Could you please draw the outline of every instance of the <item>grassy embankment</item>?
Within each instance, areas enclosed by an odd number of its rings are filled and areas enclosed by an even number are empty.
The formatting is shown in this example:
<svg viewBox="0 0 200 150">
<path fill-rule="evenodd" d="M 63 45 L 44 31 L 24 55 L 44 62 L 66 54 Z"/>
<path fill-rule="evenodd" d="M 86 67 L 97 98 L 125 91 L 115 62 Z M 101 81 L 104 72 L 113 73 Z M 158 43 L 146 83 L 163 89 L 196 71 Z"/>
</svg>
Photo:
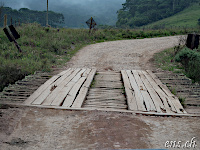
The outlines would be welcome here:
<svg viewBox="0 0 200 150">
<path fill-rule="evenodd" d="M 180 12 L 175 15 L 172 16 L 158 21 L 153 23 L 146 26 L 144 27 L 153 28 L 178 28 L 182 27 L 189 28 L 198 28 L 198 20 L 200 17 L 200 4 L 198 3 L 187 8 Z"/>
<path fill-rule="evenodd" d="M 154 59 L 157 66 L 158 67 L 164 70 L 173 71 L 171 72 L 178 73 L 182 73 L 193 80 L 193 82 L 200 82 L 200 73 L 199 75 L 200 69 L 200 45 L 198 49 L 193 50 L 189 49 L 185 46 L 181 46 L 183 47 L 177 49 L 177 47 L 168 49 L 158 53 L 154 55 Z"/>
<path fill-rule="evenodd" d="M 186 30 L 188 29 L 180 30 L 149 30 L 145 31 L 141 30 L 112 29 L 104 29 L 98 30 L 92 34 L 88 34 L 88 29 L 60 29 L 59 33 L 56 29 L 50 28 L 52 29 L 45 28 L 37 24 L 24 24 L 16 29 L 22 37 L 17 40 L 22 49 L 22 53 L 19 53 L 14 44 L 9 42 L 6 36 L 3 32 L 2 27 L 0 30 L 0 91 L 9 84 L 11 84 L 27 75 L 32 74 L 36 71 L 51 71 L 51 67 L 56 67 L 64 65 L 81 47 L 98 42 L 127 39 L 146 38 L 166 36 L 182 34 L 193 32 L 193 30 Z"/>
</svg>

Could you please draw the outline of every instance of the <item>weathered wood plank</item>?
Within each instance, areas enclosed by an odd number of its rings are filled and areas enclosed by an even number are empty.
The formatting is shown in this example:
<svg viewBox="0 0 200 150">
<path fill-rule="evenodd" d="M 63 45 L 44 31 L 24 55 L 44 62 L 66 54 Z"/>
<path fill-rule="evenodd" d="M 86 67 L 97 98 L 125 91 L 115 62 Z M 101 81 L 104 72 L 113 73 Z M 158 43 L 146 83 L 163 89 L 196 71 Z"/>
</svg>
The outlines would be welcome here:
<svg viewBox="0 0 200 150">
<path fill-rule="evenodd" d="M 112 93 L 116 92 L 119 93 L 117 92 L 121 92 L 121 89 L 117 89 L 103 88 L 90 88 L 91 93 L 95 92 L 93 93 L 98 92 L 98 93 L 103 92 L 114 92 Z"/>
<path fill-rule="evenodd" d="M 156 77 L 157 76 L 153 74 L 152 71 L 149 70 L 147 71 L 154 80 L 158 85 L 161 89 L 161 90 L 165 91 L 164 92 L 168 97 L 168 101 L 170 105 L 172 110 L 178 113 L 182 113 L 183 112 L 179 110 L 181 109 L 181 110 L 184 108 L 180 108 L 180 105 L 176 103 L 178 102 L 175 100 L 174 100 L 176 96 L 171 93 L 169 89 L 168 89 L 166 85 L 162 84 L 162 82 Z"/>
<path fill-rule="evenodd" d="M 42 104 L 43 105 L 51 105 L 51 104 L 55 99 L 58 95 L 58 94 L 71 80 L 76 76 L 79 71 L 80 73 L 80 69 L 76 69 L 76 70 L 69 72 L 69 76 L 57 87 L 53 90 L 51 94 L 46 98 Z"/>
<path fill-rule="evenodd" d="M 64 100 L 70 91 L 73 87 L 78 81 L 82 76 L 83 74 L 86 70 L 87 69 L 81 69 L 80 72 L 79 72 L 71 79 L 72 80 L 68 82 L 68 84 L 64 86 L 65 87 L 61 89 L 63 90 L 58 91 L 57 96 L 52 102 L 51 105 L 56 106 L 60 106 L 61 104 Z"/>
<path fill-rule="evenodd" d="M 98 105 L 93 104 L 95 105 L 84 105 L 84 108 L 88 107 L 99 108 L 109 108 L 122 109 L 126 109 L 127 107 L 127 105 L 122 105 L 124 106 L 118 105 L 102 105 L 96 104 Z"/>
<path fill-rule="evenodd" d="M 83 86 L 80 90 L 79 94 L 76 98 L 72 106 L 72 107 L 81 108 L 82 105 L 85 99 L 88 92 L 88 90 L 91 84 L 96 73 L 96 69 L 92 69 L 92 70 L 89 74 L 86 81 L 85 82 Z"/>
<path fill-rule="evenodd" d="M 126 93 L 127 98 L 128 108 L 130 110 L 138 110 L 138 108 L 136 100 L 133 94 L 133 90 L 132 89 L 129 81 L 128 76 L 125 70 L 122 70 L 121 72 L 123 80 Z"/>
<path fill-rule="evenodd" d="M 168 94 L 170 106 L 171 105 L 174 107 L 178 114 L 179 113 L 184 113 L 182 112 L 186 113 L 183 108 L 179 101 L 177 101 L 178 98 L 170 92 L 170 91 L 167 87 L 166 85 L 162 84 L 162 82 L 156 77 L 157 76 L 153 74 L 152 71 L 148 70 L 147 72 L 148 72 L 159 86 L 166 94 L 167 96 Z"/>
<path fill-rule="evenodd" d="M 67 73 L 70 69 L 66 70 L 65 70 L 59 73 L 58 76 L 62 76 Z"/>
<path fill-rule="evenodd" d="M 157 112 L 161 113 L 162 111 L 160 110 L 165 108 L 164 107 L 159 97 L 149 82 L 145 76 L 142 70 L 140 75 L 141 79 L 145 86 L 148 91 L 148 92 L 150 95 L 155 106 Z"/>
<path fill-rule="evenodd" d="M 54 84 L 55 86 L 59 86 L 70 74 L 75 70 L 73 69 L 69 69 L 66 71 L 64 71 L 59 74 L 63 73 L 61 74 L 64 74 L 57 80 L 56 81 Z"/>
<path fill-rule="evenodd" d="M 121 104 L 126 105 L 126 102 L 124 101 L 116 101 L 112 100 L 108 101 L 109 100 L 105 101 L 85 101 L 84 105 L 85 104 Z"/>
<path fill-rule="evenodd" d="M 178 111 L 176 112 L 181 113 L 185 113 L 186 114 L 187 113 L 184 109 L 179 100 L 177 97 L 173 97 L 175 98 L 173 99 L 172 100 L 176 107 Z"/>
<path fill-rule="evenodd" d="M 35 91 L 35 92 L 23 103 L 27 105 L 30 104 L 44 92 L 53 82 L 57 80 L 60 76 L 56 75 L 54 76 L 48 80 Z"/>
<path fill-rule="evenodd" d="M 88 94 L 87 99 L 119 99 L 124 98 L 124 95 L 119 95 L 115 94 L 117 95 L 92 95 L 94 96 L 89 95 Z"/>
<path fill-rule="evenodd" d="M 146 89 L 146 88 L 142 82 L 139 76 L 138 71 L 134 70 L 132 70 L 133 75 L 138 86 L 141 93 L 143 97 L 143 99 L 145 103 L 147 111 L 149 111 L 153 110 L 154 112 L 155 108 L 154 106 L 153 103 L 150 102 L 152 102 L 151 98 Z"/>
<path fill-rule="evenodd" d="M 107 98 L 105 99 L 103 98 L 103 99 L 98 99 L 98 101 L 116 100 L 116 101 L 125 101 L 127 99 L 123 98 L 123 99 L 109 99 L 109 98 Z M 88 101 L 88 100 L 93 100 L 93 99 L 88 99 L 86 101 Z M 97 100 L 97 99 L 94 99 L 94 100 Z"/>
<path fill-rule="evenodd" d="M 142 93 L 144 97 L 145 100 L 148 101 L 150 107 L 149 111 L 156 111 L 157 110 L 153 101 L 148 91 L 148 90 L 142 80 L 143 77 L 144 79 L 144 77 L 143 73 L 139 70 L 135 71 L 138 73 L 137 79 L 138 77 L 137 81 L 138 79 L 138 84 L 141 88 L 142 86 Z"/>
<path fill-rule="evenodd" d="M 126 71 L 129 78 L 130 83 L 132 88 L 133 89 L 137 104 L 138 108 L 138 110 L 143 111 L 147 111 L 144 105 L 144 100 L 142 95 L 140 91 L 134 78 L 130 70 L 128 70 Z"/>
<path fill-rule="evenodd" d="M 174 96 L 167 87 L 167 86 L 162 83 L 156 75 L 151 72 L 153 71 L 147 70 L 148 73 L 160 87 L 168 96 Z"/>
<path fill-rule="evenodd" d="M 71 107 L 74 101 L 79 90 L 85 81 L 86 79 L 86 77 L 81 77 L 79 80 L 73 87 L 70 91 L 66 98 L 65 98 L 64 102 L 62 106 L 67 107 Z"/>
<path fill-rule="evenodd" d="M 168 97 L 160 88 L 152 78 L 146 71 L 143 71 L 143 73 L 146 77 L 154 89 L 161 99 L 164 105 L 165 109 L 167 113 L 173 113 L 170 108 L 167 101 L 168 101 L 169 98 Z M 175 111 L 177 110 L 172 110 Z M 174 108 L 173 106 L 172 108 Z"/>
</svg>

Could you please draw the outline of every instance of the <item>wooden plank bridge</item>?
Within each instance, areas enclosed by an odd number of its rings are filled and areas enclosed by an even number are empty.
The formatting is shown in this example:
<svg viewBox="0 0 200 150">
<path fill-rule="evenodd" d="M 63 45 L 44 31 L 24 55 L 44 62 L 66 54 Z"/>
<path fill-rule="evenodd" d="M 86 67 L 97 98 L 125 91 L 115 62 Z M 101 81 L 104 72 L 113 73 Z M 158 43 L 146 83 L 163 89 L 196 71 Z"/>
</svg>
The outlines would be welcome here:
<svg viewBox="0 0 200 150">
<path fill-rule="evenodd" d="M 157 114 L 166 115 L 164 114 L 179 115 L 177 114 L 187 115 L 187 113 L 182 106 L 179 101 L 177 97 L 170 92 L 166 85 L 162 84 L 160 80 L 149 70 L 145 71 L 141 70 L 123 70 L 120 72 L 108 71 L 110 72 L 99 72 L 95 69 L 82 68 L 70 68 L 54 76 L 48 80 L 35 91 L 23 104 L 27 106 L 31 106 L 51 108 L 89 110 L 93 109 L 98 110 L 104 110 L 108 111 L 112 110 L 124 112 L 135 112 L 143 114 Z"/>
</svg>

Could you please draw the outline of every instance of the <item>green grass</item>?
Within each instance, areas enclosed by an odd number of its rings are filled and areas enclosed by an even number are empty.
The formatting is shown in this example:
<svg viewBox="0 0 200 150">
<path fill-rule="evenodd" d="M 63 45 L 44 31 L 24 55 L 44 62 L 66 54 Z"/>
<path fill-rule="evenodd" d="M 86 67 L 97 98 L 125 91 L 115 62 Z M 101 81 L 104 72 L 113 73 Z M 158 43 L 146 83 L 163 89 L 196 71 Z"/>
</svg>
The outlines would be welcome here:
<svg viewBox="0 0 200 150">
<path fill-rule="evenodd" d="M 167 49 L 161 52 L 155 54 L 154 56 L 154 60 L 157 67 L 162 69 L 165 70 L 176 72 L 176 73 L 181 72 L 183 73 L 184 72 L 183 68 L 184 69 L 180 63 L 175 62 L 175 52 L 174 48 L 169 48 L 171 49 Z"/>
<path fill-rule="evenodd" d="M 179 100 L 182 106 L 185 108 L 186 104 L 185 106 L 185 102 L 186 98 L 184 97 L 179 97 Z"/>
<path fill-rule="evenodd" d="M 173 16 L 163 19 L 148 25 L 145 27 L 154 27 L 152 28 L 159 27 L 163 27 L 167 28 L 174 27 L 193 27 L 191 28 L 197 27 L 198 21 L 198 20 L 200 17 L 200 4 L 198 3 L 194 5 L 189 7 Z"/>
</svg>

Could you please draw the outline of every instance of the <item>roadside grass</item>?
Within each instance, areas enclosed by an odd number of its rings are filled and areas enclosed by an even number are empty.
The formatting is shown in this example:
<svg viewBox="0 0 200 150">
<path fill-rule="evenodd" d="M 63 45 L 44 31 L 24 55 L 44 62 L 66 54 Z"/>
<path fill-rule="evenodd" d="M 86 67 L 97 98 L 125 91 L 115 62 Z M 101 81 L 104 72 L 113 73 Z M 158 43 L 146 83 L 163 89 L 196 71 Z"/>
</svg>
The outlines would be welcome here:
<svg viewBox="0 0 200 150">
<path fill-rule="evenodd" d="M 157 67 L 162 69 L 165 70 L 171 71 L 175 73 L 185 73 L 183 66 L 179 63 L 178 63 L 174 60 L 175 58 L 175 52 L 174 48 L 170 48 L 155 54 L 154 57 L 155 63 Z"/>
<path fill-rule="evenodd" d="M 36 71 L 40 71 L 49 72 L 54 68 L 65 65 L 78 50 L 87 45 L 101 42 L 110 41 L 132 39 L 137 39 L 157 37 L 177 35 L 180 35 L 188 33 L 193 32 L 193 30 L 176 30 L 160 30 L 122 29 L 101 29 L 94 31 L 90 34 L 88 29 L 66 29 L 62 28 L 58 30 L 54 28 L 47 28 L 35 23 L 31 24 L 23 24 L 15 29 L 19 32 L 21 38 L 17 40 L 22 50 L 22 53 L 18 52 L 14 44 L 9 42 L 1 27 L 0 34 L 0 92 L 5 87 L 23 78 L 27 75 L 32 74 Z"/>
</svg>

